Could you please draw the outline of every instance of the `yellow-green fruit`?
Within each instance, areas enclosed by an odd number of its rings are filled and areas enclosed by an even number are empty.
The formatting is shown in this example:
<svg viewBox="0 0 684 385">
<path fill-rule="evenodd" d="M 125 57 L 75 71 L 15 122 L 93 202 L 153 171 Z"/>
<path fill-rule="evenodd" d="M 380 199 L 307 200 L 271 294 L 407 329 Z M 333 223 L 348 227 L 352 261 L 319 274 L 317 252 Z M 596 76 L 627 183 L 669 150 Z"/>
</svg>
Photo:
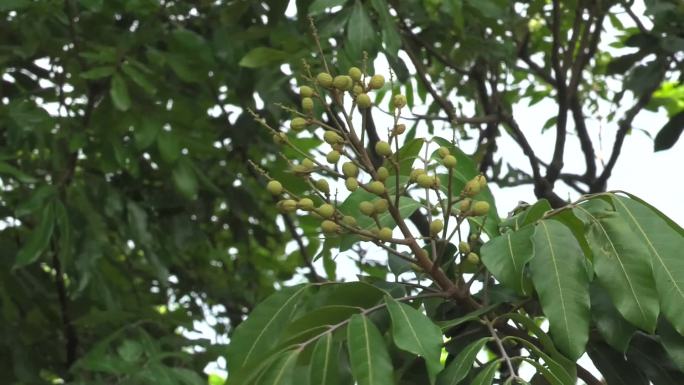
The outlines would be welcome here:
<svg viewBox="0 0 684 385">
<path fill-rule="evenodd" d="M 387 168 L 383 166 L 382 166 L 378 168 L 376 172 L 377 174 L 377 180 L 382 181 L 384 182 L 389 176 L 389 172 Z"/>
<path fill-rule="evenodd" d="M 296 132 L 298 132 L 302 130 L 306 127 L 307 123 L 306 119 L 299 117 L 297 117 L 292 119 L 290 124 L 290 128 Z"/>
<path fill-rule="evenodd" d="M 302 164 L 298 164 L 300 165 L 296 165 L 292 166 L 292 170 L 295 175 L 299 175 L 300 176 L 305 175 L 311 172 L 311 168 L 308 167 Z"/>
<path fill-rule="evenodd" d="M 459 205 L 459 209 L 461 212 L 465 212 L 469 210 L 471 205 L 471 199 L 467 198 L 463 200 L 462 200 Z"/>
<path fill-rule="evenodd" d="M 341 153 L 342 152 L 344 148 L 344 144 L 340 143 L 335 143 L 337 144 L 331 144 L 331 148 Z"/>
<path fill-rule="evenodd" d="M 322 192 L 326 194 L 328 194 L 330 191 L 329 185 L 326 179 L 320 179 L 315 182 L 315 187 Z"/>
<path fill-rule="evenodd" d="M 286 213 L 293 212 L 296 210 L 297 206 L 297 202 L 291 199 L 286 199 L 278 202 L 278 207 L 281 211 Z"/>
<path fill-rule="evenodd" d="M 458 247 L 460 252 L 464 254 L 468 254 L 471 251 L 470 246 L 467 242 L 463 241 L 460 242 Z"/>
<path fill-rule="evenodd" d="M 383 183 L 379 181 L 371 181 L 367 186 L 368 190 L 373 193 L 377 195 L 382 195 L 385 191 L 385 187 Z"/>
<path fill-rule="evenodd" d="M 353 85 L 353 81 L 351 77 L 346 75 L 339 75 L 334 78 L 333 82 L 333 86 L 339 90 L 345 91 L 346 90 L 350 90 Z"/>
<path fill-rule="evenodd" d="M 472 206 L 472 211 L 475 216 L 481 216 L 485 215 L 489 212 L 490 206 L 488 202 L 484 201 L 476 201 Z"/>
<path fill-rule="evenodd" d="M 312 169 L 315 165 L 313 161 L 310 159 L 306 158 L 302 160 L 301 165 L 302 165 L 308 169 Z"/>
<path fill-rule="evenodd" d="M 421 174 L 417 176 L 416 181 L 419 186 L 425 188 L 429 188 L 433 186 L 434 178 L 426 174 Z"/>
<path fill-rule="evenodd" d="M 485 187 L 486 187 L 487 183 L 486 177 L 483 175 L 479 175 L 474 178 L 478 183 L 480 185 L 481 189 Z"/>
<path fill-rule="evenodd" d="M 277 133 L 273 135 L 273 139 L 274 143 L 278 144 L 282 144 L 286 142 L 287 141 L 287 137 L 286 134 L 282 133 Z"/>
<path fill-rule="evenodd" d="M 423 169 L 412 169 L 409 176 L 410 181 L 415 182 L 419 176 L 424 174 L 427 172 Z"/>
<path fill-rule="evenodd" d="M 345 180 L 345 185 L 347 189 L 351 192 L 355 191 L 358 189 L 359 185 L 357 180 L 355 179 L 357 178 L 350 177 Z"/>
<path fill-rule="evenodd" d="M 301 198 L 298 203 L 298 207 L 303 210 L 307 211 L 311 211 L 314 207 L 314 203 L 311 199 L 307 198 Z"/>
<path fill-rule="evenodd" d="M 381 214 L 387 211 L 389 204 L 387 200 L 385 199 L 381 199 L 373 201 L 374 209 L 375 213 L 380 214 Z"/>
<path fill-rule="evenodd" d="M 441 146 L 437 151 L 438 155 L 442 158 L 446 157 L 446 156 L 450 155 L 450 153 L 449 148 Z"/>
<path fill-rule="evenodd" d="M 349 178 L 354 177 L 354 178 L 358 176 L 359 170 L 357 166 L 352 162 L 345 162 L 342 166 L 342 170 L 344 175 Z"/>
<path fill-rule="evenodd" d="M 362 86 L 358 85 L 354 85 L 352 89 L 353 96 L 354 95 L 358 95 L 364 92 L 364 90 Z"/>
<path fill-rule="evenodd" d="M 279 195 L 281 194 L 283 190 L 283 186 L 282 185 L 279 181 L 273 180 L 268 182 L 267 186 L 267 190 L 273 195 Z"/>
<path fill-rule="evenodd" d="M 309 97 L 304 97 L 301 102 L 301 106 L 303 111 L 308 112 L 312 111 L 314 107 L 314 103 L 313 99 Z"/>
<path fill-rule="evenodd" d="M 390 156 L 392 154 L 391 147 L 389 143 L 384 141 L 378 141 L 375 145 L 375 150 L 378 155 L 386 157 Z"/>
<path fill-rule="evenodd" d="M 329 144 L 333 145 L 334 144 L 343 143 L 344 139 L 338 133 L 334 131 L 329 130 L 324 132 L 324 141 Z"/>
<path fill-rule="evenodd" d="M 353 81 L 357 82 L 361 80 L 363 74 L 361 70 L 359 68 L 355 67 L 351 67 L 348 72 L 348 74 L 352 79 Z"/>
<path fill-rule="evenodd" d="M 342 220 L 346 226 L 353 227 L 357 226 L 357 222 L 355 218 L 351 216 L 344 216 Z"/>
<path fill-rule="evenodd" d="M 479 193 L 480 189 L 480 185 L 478 181 L 474 179 L 472 179 L 467 182 L 464 188 L 464 191 L 465 195 L 469 196 L 473 196 Z"/>
<path fill-rule="evenodd" d="M 478 241 L 479 239 L 479 235 L 476 233 L 469 235 L 469 239 L 471 243 L 474 242 Z"/>
<path fill-rule="evenodd" d="M 326 233 L 335 233 L 339 231 L 340 229 L 339 225 L 332 221 L 328 220 L 324 220 L 321 224 L 321 229 Z"/>
<path fill-rule="evenodd" d="M 397 125 L 396 125 L 393 131 L 393 135 L 400 135 L 404 133 L 406 129 L 406 128 L 405 124 L 399 124 Z"/>
<path fill-rule="evenodd" d="M 372 106 L 372 103 L 370 97 L 365 93 L 361 93 L 357 95 L 356 100 L 358 107 L 363 109 L 368 108 Z"/>
<path fill-rule="evenodd" d="M 377 74 L 372 76 L 369 82 L 369 88 L 374 89 L 379 89 L 383 87 L 385 82 L 385 80 L 384 76 Z"/>
<path fill-rule="evenodd" d="M 375 213 L 375 209 L 374 204 L 368 201 L 362 201 L 359 205 L 359 209 L 364 215 L 371 216 Z"/>
<path fill-rule="evenodd" d="M 316 78 L 317 82 L 322 86 L 327 88 L 331 87 L 333 83 L 333 79 L 331 75 L 327 73 L 319 73 Z"/>
<path fill-rule="evenodd" d="M 401 94 L 398 94 L 393 97 L 393 103 L 396 109 L 397 108 L 402 108 L 406 106 L 407 102 L 407 100 L 405 96 Z"/>
<path fill-rule="evenodd" d="M 443 221 L 438 219 L 439 220 L 435 220 L 430 223 L 430 234 L 433 236 L 437 235 L 444 228 L 444 224 Z"/>
<path fill-rule="evenodd" d="M 468 262 L 474 265 L 480 264 L 479 263 L 480 260 L 478 254 L 474 253 L 475 252 L 472 252 L 468 253 L 466 258 Z"/>
<path fill-rule="evenodd" d="M 452 155 L 448 155 L 443 158 L 443 162 L 444 166 L 450 169 L 455 168 L 457 164 L 457 158 Z"/>
<path fill-rule="evenodd" d="M 333 150 L 329 152 L 326 157 L 327 162 L 333 164 L 338 162 L 340 158 L 340 154 L 338 151 L 334 150 Z"/>
<path fill-rule="evenodd" d="M 312 88 L 308 86 L 300 86 L 299 91 L 301 97 L 306 98 L 310 98 L 312 95 L 313 97 L 314 92 Z"/>
<path fill-rule="evenodd" d="M 316 211 L 321 217 L 326 218 L 331 218 L 334 214 L 335 210 L 333 206 L 329 204 L 324 204 L 320 206 L 319 206 L 317 210 Z"/>
<path fill-rule="evenodd" d="M 388 241 L 392 239 L 392 231 L 391 229 L 387 227 L 383 227 L 378 231 L 377 235 L 380 240 L 384 241 Z"/>
</svg>

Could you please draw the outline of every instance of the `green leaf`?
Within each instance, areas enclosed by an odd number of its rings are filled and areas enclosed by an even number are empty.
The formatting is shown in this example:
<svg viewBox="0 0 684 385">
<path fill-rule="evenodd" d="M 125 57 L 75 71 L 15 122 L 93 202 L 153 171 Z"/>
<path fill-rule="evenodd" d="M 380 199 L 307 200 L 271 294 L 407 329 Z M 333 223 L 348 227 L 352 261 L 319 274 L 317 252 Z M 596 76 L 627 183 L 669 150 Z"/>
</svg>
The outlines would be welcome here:
<svg viewBox="0 0 684 385">
<path fill-rule="evenodd" d="M 413 165 L 424 143 L 424 139 L 420 138 L 415 138 L 405 142 L 403 146 L 400 147 L 398 152 L 392 155 L 391 159 L 396 162 L 399 159 L 399 174 L 404 176 L 409 175 Z M 396 175 L 396 171 L 394 167 L 392 167 L 392 162 L 386 161 L 384 165 L 390 171 L 390 175 Z"/>
<path fill-rule="evenodd" d="M 231 338 L 231 342 L 226 353 L 231 383 L 241 383 L 244 377 L 251 374 L 252 367 L 256 366 L 267 357 L 269 352 L 276 346 L 278 339 L 296 310 L 297 306 L 309 289 L 309 285 L 301 285 L 284 289 L 275 293 L 262 302 L 250 313 L 249 317 L 236 328 Z"/>
<path fill-rule="evenodd" d="M 154 143 L 162 127 L 160 123 L 150 118 L 143 117 L 140 123 L 135 126 L 133 134 L 134 136 L 136 148 L 139 150 L 145 149 Z"/>
<path fill-rule="evenodd" d="M 372 51 L 375 45 L 375 31 L 369 16 L 361 1 L 356 0 L 347 25 L 347 38 L 346 42 L 349 48 L 348 54 L 356 60 L 361 59 L 363 51 Z"/>
<path fill-rule="evenodd" d="M 344 5 L 348 0 L 316 0 L 309 6 L 308 13 L 310 15 L 315 15 L 324 12 L 328 8 Z"/>
<path fill-rule="evenodd" d="M 499 304 L 492 304 L 473 311 L 461 317 L 445 321 L 438 322 L 438 324 L 442 330 L 446 330 L 455 327 L 464 323 L 472 321 L 479 320 L 480 316 L 484 314 L 488 313 L 493 310 L 499 306 Z"/>
<path fill-rule="evenodd" d="M 182 158 L 176 165 L 172 172 L 173 180 L 179 192 L 189 199 L 196 199 L 198 187 L 197 178 L 190 160 L 186 158 Z"/>
<path fill-rule="evenodd" d="M 592 318 L 600 334 L 609 345 L 614 349 L 624 354 L 628 347 L 632 337 L 637 330 L 635 326 L 625 320 L 615 307 L 609 296 L 608 292 L 604 289 L 595 281 L 590 288 Z"/>
<path fill-rule="evenodd" d="M 534 231 L 534 227 L 526 227 L 518 231 L 510 231 L 485 243 L 480 250 L 482 261 L 490 272 L 503 284 L 513 289 L 518 293 L 523 295 L 528 294 L 526 288 L 524 281 L 524 273 L 525 265 L 532 259 L 533 255 L 532 243 L 531 238 Z"/>
<path fill-rule="evenodd" d="M 19 169 L 5 162 L 0 161 L 0 175 L 9 175 L 17 180 L 22 183 L 28 184 L 37 183 L 39 179 L 37 179 L 32 176 L 25 173 Z"/>
<path fill-rule="evenodd" d="M 178 137 L 174 131 L 166 132 L 168 131 L 163 131 L 157 135 L 157 145 L 160 157 L 164 162 L 169 163 L 173 163 L 180 157 L 181 153 L 181 146 L 180 141 Z"/>
<path fill-rule="evenodd" d="M 111 76 L 117 69 L 113 66 L 104 66 L 100 67 L 96 67 L 82 73 L 80 75 L 81 78 L 90 80 L 99 79 Z"/>
<path fill-rule="evenodd" d="M 112 99 L 114 105 L 117 109 L 122 111 L 126 111 L 130 108 L 131 102 L 127 87 L 124 79 L 117 73 L 112 76 L 110 88 L 110 95 Z"/>
<path fill-rule="evenodd" d="M 279 358 L 266 370 L 259 380 L 259 385 L 291 385 L 292 383 L 295 366 L 299 355 L 299 350 L 292 350 L 281 353 Z"/>
<path fill-rule="evenodd" d="M 684 111 L 682 111 L 670 118 L 670 119 L 659 131 L 654 140 L 654 150 L 659 151 L 671 148 L 678 140 L 684 130 Z"/>
<path fill-rule="evenodd" d="M 157 91 L 156 86 L 141 72 L 134 66 L 129 62 L 125 62 L 121 67 L 123 73 L 125 74 L 134 82 L 150 95 L 154 95 Z"/>
<path fill-rule="evenodd" d="M 649 207 L 641 204 L 637 201 L 628 198 L 612 195 L 617 210 L 620 214 L 631 226 L 639 240 L 646 244 L 652 258 L 652 266 L 662 312 L 680 334 L 684 335 L 684 258 L 681 258 L 681 254 L 684 249 L 684 237 L 674 228 Z"/>
<path fill-rule="evenodd" d="M 660 340 L 663 346 L 675 365 L 684 373 L 684 336 L 683 336 L 676 332 L 670 323 L 661 318 L 658 324 L 657 334 L 660 336 Z"/>
<path fill-rule="evenodd" d="M 588 338 L 590 313 L 589 312 L 589 280 L 583 254 L 579 244 L 569 229 L 559 222 L 550 220 L 541 220 L 537 226 L 533 238 L 534 256 L 529 264 L 535 289 L 539 295 L 542 308 L 550 323 L 550 332 L 559 349 L 572 359 L 576 359 L 582 355 Z"/>
<path fill-rule="evenodd" d="M 415 354 L 424 358 L 428 372 L 431 384 L 434 384 L 436 376 L 442 369 L 440 362 L 440 354 L 443 343 L 441 329 L 422 313 L 407 304 L 401 303 L 389 296 L 385 296 L 385 301 L 392 320 L 392 335 L 396 346 L 401 349 Z"/>
<path fill-rule="evenodd" d="M 350 361 L 352 374 L 358 385 L 394 385 L 394 372 L 389 354 L 384 340 L 381 334 L 377 328 L 366 316 L 356 314 L 351 318 L 347 328 L 347 335 Z"/>
<path fill-rule="evenodd" d="M 239 63 L 240 66 L 250 68 L 258 68 L 282 62 L 286 60 L 289 56 L 287 52 L 268 47 L 255 47 L 243 56 Z"/>
<path fill-rule="evenodd" d="M 596 367 L 601 373 L 609 385 L 648 385 L 649 383 L 642 373 L 635 367 L 631 365 L 624 359 L 624 355 L 617 352 L 604 344 L 597 342 L 589 345 L 587 351 L 589 356 Z"/>
<path fill-rule="evenodd" d="M 464 349 L 449 363 L 444 371 L 440 373 L 437 379 L 437 385 L 456 385 L 466 377 L 474 363 L 477 355 L 482 349 L 486 343 L 490 340 L 490 337 L 486 337 L 471 343 Z"/>
<path fill-rule="evenodd" d="M 500 365 L 500 361 L 496 360 L 486 365 L 470 383 L 469 385 L 491 385 L 493 381 L 495 375 Z"/>
<path fill-rule="evenodd" d="M 679 385 L 684 384 L 684 373 L 678 370 L 674 364 L 673 364 L 660 344 L 650 337 L 643 335 L 637 335 L 631 345 L 627 353 L 627 357 L 629 364 L 638 368 L 646 375 L 652 384 L 657 385 Z"/>
<path fill-rule="evenodd" d="M 340 344 L 333 341 L 332 333 L 327 333 L 319 339 L 314 347 L 311 360 L 309 384 L 332 385 L 339 385 L 339 360 Z"/>
<path fill-rule="evenodd" d="M 53 233 L 55 222 L 55 212 L 54 203 L 50 202 L 41 211 L 38 225 L 32 231 L 27 240 L 19 251 L 15 259 L 14 268 L 22 267 L 35 262 L 47 248 Z"/>
<path fill-rule="evenodd" d="M 388 54 L 396 57 L 401 47 L 401 37 L 399 33 L 394 19 L 389 12 L 390 8 L 385 0 L 371 0 L 371 4 L 379 16 L 383 40 L 386 46 L 386 51 Z M 412 103 L 408 104 L 412 106 Z"/>
</svg>

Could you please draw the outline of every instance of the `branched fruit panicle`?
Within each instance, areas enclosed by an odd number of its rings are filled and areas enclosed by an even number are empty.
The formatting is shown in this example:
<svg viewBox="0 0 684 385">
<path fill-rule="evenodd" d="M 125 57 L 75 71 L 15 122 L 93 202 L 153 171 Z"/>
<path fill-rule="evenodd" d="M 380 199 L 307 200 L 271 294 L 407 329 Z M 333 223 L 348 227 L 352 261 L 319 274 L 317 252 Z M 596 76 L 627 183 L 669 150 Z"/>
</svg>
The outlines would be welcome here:
<svg viewBox="0 0 684 385">
<path fill-rule="evenodd" d="M 305 86 L 300 86 L 299 91 L 301 97 L 304 98 L 309 98 L 313 96 L 314 92 L 312 88 L 308 86 L 304 85 Z"/>
<path fill-rule="evenodd" d="M 377 74 L 372 76 L 370 80 L 368 85 L 370 89 L 379 89 L 383 87 L 385 83 L 385 77 L 379 74 Z"/>
<path fill-rule="evenodd" d="M 334 222 L 330 220 L 326 220 L 322 221 L 321 226 L 322 231 L 329 234 L 336 233 L 340 231 L 340 226 Z"/>
<path fill-rule="evenodd" d="M 326 155 L 326 159 L 328 163 L 334 164 L 338 162 L 340 158 L 340 154 L 338 151 L 334 150 L 332 150 Z"/>
<path fill-rule="evenodd" d="M 386 167 L 382 166 L 378 168 L 376 172 L 378 180 L 384 182 L 389 176 L 389 171 Z"/>
<path fill-rule="evenodd" d="M 352 177 L 350 177 L 345 180 L 345 187 L 351 192 L 353 192 L 357 190 L 359 186 L 359 184 L 356 178 Z"/>
<path fill-rule="evenodd" d="M 394 107 L 400 109 L 406 106 L 407 102 L 407 100 L 405 96 L 401 94 L 398 94 L 394 96 L 392 100 L 393 100 Z"/>
<path fill-rule="evenodd" d="M 372 216 L 375 212 L 375 209 L 374 204 L 368 201 L 362 201 L 359 205 L 359 209 L 361 213 L 368 216 Z"/>
<path fill-rule="evenodd" d="M 384 141 L 378 141 L 375 145 L 375 150 L 378 155 L 386 157 L 390 156 L 392 153 L 391 147 L 389 143 Z"/>
<path fill-rule="evenodd" d="M 315 185 L 316 188 L 320 191 L 326 194 L 329 194 L 330 192 L 330 188 L 328 183 L 327 180 L 323 179 L 318 179 L 320 180 L 316 180 Z"/>
<path fill-rule="evenodd" d="M 320 216 L 327 219 L 332 218 L 335 212 L 335 211 L 334 207 L 330 204 L 323 204 L 317 208 L 316 211 Z"/>
<path fill-rule="evenodd" d="M 386 242 L 391 240 L 392 238 L 392 231 L 391 229 L 387 227 L 382 227 L 377 233 L 378 238 L 382 241 Z"/>
<path fill-rule="evenodd" d="M 313 99 L 309 97 L 306 97 L 302 99 L 301 104 L 302 110 L 306 112 L 310 112 L 313 111 L 314 107 L 314 103 Z"/>
<path fill-rule="evenodd" d="M 327 73 L 319 73 L 316 78 L 317 83 L 324 87 L 329 88 L 331 87 L 333 83 L 333 79 L 331 75 Z"/>
<path fill-rule="evenodd" d="M 416 181 L 419 186 L 425 188 L 430 188 L 432 187 L 434 182 L 434 178 L 431 176 L 424 173 L 420 174 L 416 177 Z"/>
<path fill-rule="evenodd" d="M 462 240 L 459 244 L 458 248 L 461 253 L 465 255 L 466 255 L 471 252 L 470 246 L 467 242 L 463 241 Z"/>
<path fill-rule="evenodd" d="M 305 211 L 311 211 L 314 207 L 314 202 L 309 198 L 301 198 L 298 202 L 298 208 Z"/>
<path fill-rule="evenodd" d="M 479 255 L 473 252 L 469 252 L 471 253 L 468 253 L 466 258 L 468 262 L 474 265 L 475 265 L 479 264 L 480 260 Z"/>
<path fill-rule="evenodd" d="M 467 182 L 464 188 L 464 194 L 467 196 L 471 197 L 478 194 L 480 191 L 480 185 L 478 181 L 474 179 L 472 179 Z"/>
<path fill-rule="evenodd" d="M 353 85 L 353 81 L 351 77 L 346 75 L 339 75 L 334 78 L 333 82 L 333 86 L 337 89 L 341 91 L 345 91 L 351 89 Z"/>
<path fill-rule="evenodd" d="M 270 180 L 267 185 L 267 189 L 271 194 L 276 196 L 281 194 L 283 190 L 283 186 L 282 185 L 279 181 L 275 180 Z"/>
<path fill-rule="evenodd" d="M 324 132 L 324 141 L 329 144 L 332 145 L 344 143 L 344 138 L 337 133 L 337 132 L 330 130 Z"/>
<path fill-rule="evenodd" d="M 452 169 L 456 167 L 457 163 L 457 158 L 452 155 L 448 155 L 443 158 L 443 162 L 444 166 L 448 168 L 448 169 Z"/>
<path fill-rule="evenodd" d="M 351 67 L 348 72 L 348 74 L 354 82 L 356 82 L 360 81 L 363 75 L 362 71 L 359 68 L 355 67 Z"/>
<path fill-rule="evenodd" d="M 489 211 L 490 207 L 489 203 L 485 201 L 476 201 L 472 206 L 472 211 L 473 215 L 478 216 L 482 216 L 486 215 Z"/>
<path fill-rule="evenodd" d="M 297 203 L 295 200 L 291 199 L 285 199 L 285 200 L 278 201 L 277 206 L 281 212 L 286 213 L 290 213 L 295 211 L 297 207 Z"/>
<path fill-rule="evenodd" d="M 349 178 L 353 177 L 354 178 L 358 176 L 359 172 L 359 170 L 357 166 L 352 162 L 345 162 L 342 166 L 342 170 L 344 175 Z"/>
<path fill-rule="evenodd" d="M 386 212 L 389 206 L 389 202 L 385 199 L 379 199 L 374 201 L 373 200 L 374 209 L 375 213 L 380 214 Z"/>
<path fill-rule="evenodd" d="M 437 150 L 438 155 L 442 158 L 446 157 L 446 156 L 450 155 L 450 152 L 448 148 L 443 146 Z"/>
<path fill-rule="evenodd" d="M 369 108 L 373 105 L 372 104 L 370 97 L 365 93 L 361 93 L 356 96 L 356 100 L 358 107 L 364 109 Z"/>
<path fill-rule="evenodd" d="M 381 195 L 386 192 L 385 191 L 385 187 L 383 183 L 379 181 L 371 181 L 367 186 L 368 191 L 377 195 Z"/>
<path fill-rule="evenodd" d="M 444 224 L 442 220 L 437 219 L 431 222 L 429 227 L 431 236 L 435 236 L 439 234 L 443 229 L 444 228 Z"/>
<path fill-rule="evenodd" d="M 302 131 L 307 126 L 307 122 L 306 119 L 300 117 L 296 117 L 291 120 L 290 127 L 293 131 L 298 132 Z"/>
</svg>

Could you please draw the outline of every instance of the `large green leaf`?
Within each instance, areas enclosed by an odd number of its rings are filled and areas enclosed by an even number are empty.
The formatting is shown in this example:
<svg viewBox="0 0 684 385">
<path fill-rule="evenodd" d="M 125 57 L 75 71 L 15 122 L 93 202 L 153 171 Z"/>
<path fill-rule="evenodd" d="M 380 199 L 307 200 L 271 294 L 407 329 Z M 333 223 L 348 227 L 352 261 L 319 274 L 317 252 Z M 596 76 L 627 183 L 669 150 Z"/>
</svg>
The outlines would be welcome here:
<svg viewBox="0 0 684 385">
<path fill-rule="evenodd" d="M 113 104 L 117 109 L 122 111 L 126 111 L 130 108 L 131 102 L 126 83 L 123 77 L 117 73 L 112 76 L 110 90 L 110 95 L 112 99 Z"/>
<path fill-rule="evenodd" d="M 648 385 L 649 382 L 639 370 L 625 360 L 624 355 L 617 352 L 605 344 L 597 343 L 593 343 L 588 346 L 587 352 L 593 363 L 601 373 L 609 385 Z"/>
<path fill-rule="evenodd" d="M 620 215 L 614 211 L 600 210 L 589 211 L 580 205 L 576 207 L 590 218 L 587 236 L 593 251 L 593 264 L 596 275 L 602 287 L 608 291 L 618 311 L 629 321 L 635 325 L 651 333 L 655 330 L 659 310 L 658 295 L 656 291 L 647 249 L 642 240 L 634 236 L 633 231 Z"/>
<path fill-rule="evenodd" d="M 394 372 L 389 354 L 384 340 L 381 334 L 377 328 L 366 316 L 356 314 L 351 318 L 347 328 L 347 337 L 350 363 L 353 376 L 359 385 L 390 385 L 394 384 Z"/>
<path fill-rule="evenodd" d="M 232 383 L 240 383 L 243 377 L 250 374 L 250 370 L 261 362 L 276 345 L 280 336 L 294 313 L 299 303 L 310 287 L 306 285 L 299 285 L 282 290 L 270 296 L 255 308 L 247 319 L 237 327 L 232 336 L 226 355 Z"/>
<path fill-rule="evenodd" d="M 331 385 L 335 385 L 339 384 L 339 360 L 340 344 L 333 341 L 332 333 L 326 333 L 317 341 L 313 351 L 310 366 L 310 384 Z"/>
<path fill-rule="evenodd" d="M 287 59 L 288 55 L 286 52 L 268 47 L 256 47 L 243 56 L 239 63 L 240 66 L 250 68 L 257 68 L 281 62 Z"/>
<path fill-rule="evenodd" d="M 393 160 L 394 162 L 399 161 L 399 174 L 405 176 L 410 174 L 412 167 L 422 148 L 425 140 L 421 138 L 414 138 L 405 142 L 403 146 L 401 146 L 397 152 L 393 154 L 389 159 Z M 396 170 L 392 165 L 393 163 L 387 160 L 384 165 L 390 172 L 390 175 L 396 175 Z"/>
<path fill-rule="evenodd" d="M 482 246 L 480 250 L 482 261 L 490 272 L 503 284 L 513 289 L 520 294 L 528 294 L 526 288 L 524 276 L 525 265 L 532 259 L 533 255 L 532 241 L 531 238 L 534 232 L 534 227 L 525 227 L 517 231 L 510 231 L 498 237 L 492 239 Z"/>
<path fill-rule="evenodd" d="M 628 222 L 636 234 L 637 239 L 646 244 L 652 258 L 652 263 L 656 286 L 660 301 L 662 312 L 680 334 L 684 335 L 684 260 L 681 256 L 684 249 L 684 237 L 659 215 L 648 207 L 634 200 L 614 195 L 613 200 L 618 211 L 624 220 Z"/>
<path fill-rule="evenodd" d="M 437 379 L 437 385 L 458 385 L 467 375 L 474 363 L 477 355 L 482 349 L 486 343 L 490 340 L 490 337 L 485 337 L 470 344 L 463 350 L 449 363 L 444 371 L 440 373 Z"/>
<path fill-rule="evenodd" d="M 542 308 L 550 323 L 550 332 L 559 349 L 574 360 L 583 354 L 588 337 L 590 315 L 589 310 L 589 280 L 583 254 L 579 244 L 569 229 L 558 221 L 548 220 L 541 220 L 537 226 L 533 238 L 534 256 L 530 263 L 532 279 L 536 290 L 539 295 Z"/>
<path fill-rule="evenodd" d="M 646 375 L 652 384 L 657 385 L 679 385 L 684 384 L 684 373 L 678 370 L 674 364 L 669 358 L 661 345 L 651 337 L 643 335 L 637 335 L 631 345 L 627 353 L 627 357 L 629 364 L 638 368 Z"/>
<path fill-rule="evenodd" d="M 54 203 L 51 202 L 43 207 L 40 213 L 40 217 L 38 225 L 34 228 L 29 237 L 17 254 L 14 264 L 15 269 L 35 262 L 47 248 L 52 237 L 55 224 L 55 210 Z"/>
<path fill-rule="evenodd" d="M 376 33 L 369 16 L 362 2 L 358 0 L 355 1 L 347 26 L 347 38 L 346 42 L 349 48 L 348 53 L 355 60 L 361 59 L 363 51 L 371 51 L 374 47 L 376 39 Z"/>
<path fill-rule="evenodd" d="M 401 303 L 389 296 L 385 296 L 385 301 L 392 320 L 392 335 L 396 346 L 401 349 L 415 354 L 424 358 L 428 372 L 431 384 L 433 384 L 438 373 L 442 370 L 442 366 L 440 362 L 440 354 L 443 343 L 441 329 L 422 313 L 407 304 Z"/>
<path fill-rule="evenodd" d="M 658 324 L 658 328 L 657 333 L 660 337 L 661 342 L 663 346 L 675 365 L 684 373 L 684 337 L 676 332 L 670 323 L 661 318 Z"/>
<path fill-rule="evenodd" d="M 470 383 L 470 385 L 491 385 L 493 381 L 495 374 L 501 363 L 498 359 L 495 361 L 491 362 L 484 367 Z"/>
<path fill-rule="evenodd" d="M 591 309 L 593 322 L 606 343 L 619 352 L 623 353 L 627 350 L 630 341 L 637 329 L 634 325 L 625 320 L 615 307 L 607 291 L 601 287 L 597 281 L 592 283 L 590 291 L 591 295 Z"/>
<path fill-rule="evenodd" d="M 260 385 L 291 385 L 293 382 L 293 376 L 295 367 L 299 354 L 299 350 L 292 350 L 281 353 L 280 357 L 269 367 L 266 370 L 257 383 Z"/>
<path fill-rule="evenodd" d="M 401 38 L 394 19 L 389 12 L 389 7 L 386 0 L 371 0 L 371 4 L 379 16 L 383 40 L 385 44 L 387 54 L 392 56 L 397 57 L 399 50 L 401 47 Z M 409 102 L 409 105 L 414 104 Z M 410 95 L 408 92 L 406 96 Z"/>
</svg>

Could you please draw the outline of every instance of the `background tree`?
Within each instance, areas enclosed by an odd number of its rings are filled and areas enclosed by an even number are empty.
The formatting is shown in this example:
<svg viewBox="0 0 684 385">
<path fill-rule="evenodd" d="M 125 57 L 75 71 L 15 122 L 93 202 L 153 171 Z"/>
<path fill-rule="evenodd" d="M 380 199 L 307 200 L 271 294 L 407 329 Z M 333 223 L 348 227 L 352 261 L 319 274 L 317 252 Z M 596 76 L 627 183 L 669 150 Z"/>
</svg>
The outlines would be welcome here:
<svg viewBox="0 0 684 385">
<path fill-rule="evenodd" d="M 603 191 L 638 111 L 664 107 L 671 119 L 656 135 L 656 149 L 672 147 L 682 130 L 682 7 L 673 1 L 646 1 L 646 15 L 635 15 L 631 3 L 606 2 L 402 1 L 291 1 L 297 12 L 286 16 L 287 2 L 28 1 L 16 0 L 2 3 L 2 68 L 0 129 L 4 155 L 0 162 L 2 227 L 2 334 L 0 360 L 6 382 L 41 383 L 60 378 L 73 383 L 134 383 L 152 380 L 170 383 L 199 383 L 202 368 L 225 352 L 220 343 L 192 340 L 178 329 L 192 329 L 194 321 L 210 319 L 219 335 L 238 325 L 254 304 L 321 252 L 330 276 L 335 271 L 331 252 L 318 241 L 318 222 L 282 217 L 282 228 L 274 222 L 276 214 L 246 159 L 252 159 L 285 179 L 286 162 L 265 155 L 274 151 L 270 136 L 245 109 L 251 107 L 274 128 L 291 115 L 277 104 L 299 105 L 299 99 L 285 75 L 302 72 L 301 60 L 311 54 L 308 14 L 314 15 L 324 54 L 340 70 L 358 64 L 364 50 L 369 53 L 369 64 L 380 52 L 388 59 L 398 80 L 390 93 L 403 92 L 410 107 L 427 103 L 427 114 L 411 117 L 434 132 L 457 135 L 464 144 L 474 138 L 477 168 L 500 186 L 533 183 L 536 195 L 558 208 L 565 203 L 557 191 L 559 181 L 583 193 Z M 545 126 L 557 133 L 552 159 L 539 159 L 512 114 L 516 103 L 555 98 L 558 108 Z M 611 107 L 603 120 L 616 134 L 613 150 L 605 166 L 596 160 L 593 121 L 604 102 Z M 498 141 L 511 137 L 527 155 L 531 166 L 503 168 L 504 157 L 496 152 Z M 581 144 L 587 171 L 577 174 L 562 171 L 568 141 L 574 131 Z M 617 58 L 601 47 L 607 27 L 616 31 L 614 45 L 640 48 Z M 368 275 L 384 278 L 388 269 L 359 254 L 359 265 Z M 423 211 L 410 218 L 423 235 L 430 232 Z M 367 113 L 368 147 L 374 149 L 373 115 Z M 286 256 L 284 246 L 293 236 L 299 248 Z M 305 140 L 299 147 L 313 152 L 319 143 Z M 304 271 L 310 280 L 319 280 L 312 268 Z"/>
</svg>

